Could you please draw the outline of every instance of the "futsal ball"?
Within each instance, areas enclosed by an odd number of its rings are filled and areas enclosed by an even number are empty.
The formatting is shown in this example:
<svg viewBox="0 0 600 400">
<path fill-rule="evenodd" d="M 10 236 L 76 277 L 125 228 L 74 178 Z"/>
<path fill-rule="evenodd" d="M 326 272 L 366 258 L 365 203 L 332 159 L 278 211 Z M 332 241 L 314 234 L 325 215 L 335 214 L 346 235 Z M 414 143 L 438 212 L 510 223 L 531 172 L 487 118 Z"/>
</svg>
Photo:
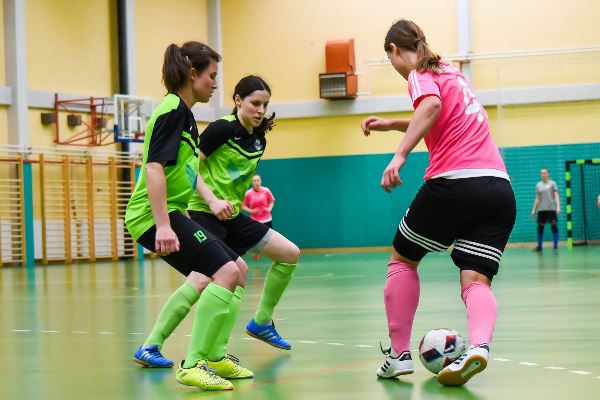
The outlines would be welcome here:
<svg viewBox="0 0 600 400">
<path fill-rule="evenodd" d="M 419 353 L 420 359 L 426 369 L 435 374 L 439 372 L 445 367 L 450 364 L 463 354 L 466 348 L 464 340 L 457 331 L 443 328 L 428 331 L 421 341 L 419 347 Z"/>
</svg>

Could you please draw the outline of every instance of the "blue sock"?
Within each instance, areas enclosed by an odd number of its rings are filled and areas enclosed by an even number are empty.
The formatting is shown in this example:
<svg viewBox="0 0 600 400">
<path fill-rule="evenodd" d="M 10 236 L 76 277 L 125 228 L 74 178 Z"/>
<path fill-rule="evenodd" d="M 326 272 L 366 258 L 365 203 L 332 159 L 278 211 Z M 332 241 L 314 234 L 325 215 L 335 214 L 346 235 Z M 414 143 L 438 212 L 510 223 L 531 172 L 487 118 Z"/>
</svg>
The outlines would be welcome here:
<svg viewBox="0 0 600 400">
<path fill-rule="evenodd" d="M 543 237 L 543 233 L 541 234 L 538 233 L 537 240 L 538 238 L 538 241 L 537 248 L 540 249 L 542 248 Z"/>
<path fill-rule="evenodd" d="M 557 249 L 558 246 L 559 234 L 558 232 L 553 232 L 553 243 L 554 249 Z"/>
</svg>

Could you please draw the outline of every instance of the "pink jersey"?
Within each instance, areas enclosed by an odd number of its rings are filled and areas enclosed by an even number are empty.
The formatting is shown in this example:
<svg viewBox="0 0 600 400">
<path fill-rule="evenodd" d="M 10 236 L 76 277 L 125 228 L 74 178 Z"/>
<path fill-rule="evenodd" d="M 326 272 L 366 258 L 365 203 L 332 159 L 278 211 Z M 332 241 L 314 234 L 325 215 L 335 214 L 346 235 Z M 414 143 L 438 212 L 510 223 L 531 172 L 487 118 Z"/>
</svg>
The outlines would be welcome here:
<svg viewBox="0 0 600 400">
<path fill-rule="evenodd" d="M 259 212 L 250 215 L 251 219 L 264 223 L 272 220 L 272 215 L 268 208 L 268 206 L 274 202 L 274 198 L 270 190 L 265 187 L 261 187 L 258 191 L 251 189 L 246 192 L 243 205 Z"/>
<path fill-rule="evenodd" d="M 408 81 L 409 94 L 415 109 L 426 96 L 436 96 L 441 99 L 442 106 L 440 115 L 424 139 L 430 154 L 430 162 L 425 174 L 425 180 L 438 177 L 453 178 L 461 178 L 481 176 L 496 176 L 508 179 L 505 166 L 498 149 L 492 138 L 487 115 L 475 96 L 466 80 L 459 70 L 450 64 L 442 63 L 442 73 L 420 72 L 414 70 L 409 74 Z"/>
</svg>

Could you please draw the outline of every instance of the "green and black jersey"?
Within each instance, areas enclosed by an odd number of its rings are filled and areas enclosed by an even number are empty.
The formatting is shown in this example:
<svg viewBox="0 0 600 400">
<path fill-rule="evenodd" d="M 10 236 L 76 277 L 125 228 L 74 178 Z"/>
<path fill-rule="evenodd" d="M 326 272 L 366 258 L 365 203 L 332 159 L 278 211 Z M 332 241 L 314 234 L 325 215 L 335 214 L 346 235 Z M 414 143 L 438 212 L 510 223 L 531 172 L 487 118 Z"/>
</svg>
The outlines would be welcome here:
<svg viewBox="0 0 600 400">
<path fill-rule="evenodd" d="M 258 164 L 265 150 L 266 144 L 265 134 L 250 134 L 241 124 L 235 115 L 228 115 L 209 124 L 200 136 L 200 150 L 207 158 L 200 162 L 199 171 L 204 181 L 217 198 L 230 201 L 234 210 L 231 218 L 236 217 L 240 211 L 240 207 Z M 195 192 L 189 201 L 188 209 L 195 211 L 211 212 L 207 203 Z"/>
<path fill-rule="evenodd" d="M 126 226 L 133 238 L 137 240 L 140 236 L 155 224 L 148 196 L 146 170 L 146 163 L 151 162 L 157 162 L 163 164 L 166 181 L 167 206 L 168 212 L 176 211 L 185 212 L 191 195 L 196 191 L 196 184 L 199 159 L 199 134 L 193 114 L 187 106 L 176 94 L 171 93 L 166 96 L 150 118 L 145 133 L 143 160 L 140 174 L 133 193 L 128 203 L 125 216 Z"/>
</svg>

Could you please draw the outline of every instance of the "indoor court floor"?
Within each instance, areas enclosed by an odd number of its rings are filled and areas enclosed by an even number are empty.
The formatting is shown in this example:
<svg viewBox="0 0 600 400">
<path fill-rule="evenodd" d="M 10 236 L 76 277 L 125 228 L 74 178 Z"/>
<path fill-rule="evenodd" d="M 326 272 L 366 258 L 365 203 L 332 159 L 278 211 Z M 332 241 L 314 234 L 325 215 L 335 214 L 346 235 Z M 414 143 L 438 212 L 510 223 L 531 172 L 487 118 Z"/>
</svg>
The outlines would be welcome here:
<svg viewBox="0 0 600 400">
<path fill-rule="evenodd" d="M 275 316 L 279 332 L 292 343 L 292 351 L 277 350 L 244 335 L 244 327 L 256 307 L 268 261 L 250 261 L 249 288 L 228 350 L 255 372 L 255 379 L 235 382 L 234 392 L 204 392 L 176 383 L 173 369 L 144 369 L 131 361 L 131 355 L 144 340 L 169 293 L 181 284 L 183 278 L 159 259 L 146 260 L 143 265 L 132 261 L 39 266 L 34 269 L 0 268 L 0 399 L 201 399 L 326 399 L 330 400 L 427 399 L 545 399 L 600 399 L 600 312 L 600 246 L 533 253 L 527 248 L 507 249 L 494 288 L 499 304 L 499 316 L 488 369 L 461 388 L 442 388 L 414 355 L 416 373 L 396 380 L 378 380 L 374 372 L 383 359 L 378 342 L 388 343 L 382 292 L 388 253 L 305 254 Z M 415 350 L 423 334 L 431 328 L 448 327 L 467 335 L 465 311 L 459 295 L 458 272 L 447 254 L 430 254 L 420 266 L 421 299 L 414 326 L 412 344 Z M 164 355 L 178 362 L 186 353 L 192 319 L 191 313 L 162 349 Z"/>
</svg>

